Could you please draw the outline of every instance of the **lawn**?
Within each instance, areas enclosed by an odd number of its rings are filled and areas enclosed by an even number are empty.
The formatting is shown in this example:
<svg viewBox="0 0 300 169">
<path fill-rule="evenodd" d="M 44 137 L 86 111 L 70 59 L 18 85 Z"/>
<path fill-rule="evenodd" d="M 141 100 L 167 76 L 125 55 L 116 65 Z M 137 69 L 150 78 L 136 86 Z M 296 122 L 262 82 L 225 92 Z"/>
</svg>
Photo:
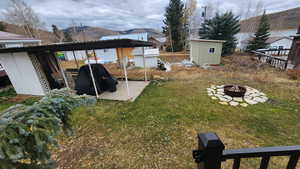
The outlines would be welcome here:
<svg viewBox="0 0 300 169">
<path fill-rule="evenodd" d="M 192 150 L 197 147 L 196 134 L 202 132 L 216 132 L 223 141 L 227 148 L 243 148 L 267 146 L 292 145 L 300 145 L 300 103 L 300 88 L 297 82 L 288 80 L 284 73 L 269 68 L 255 71 L 241 68 L 237 68 L 231 65 L 220 70 L 212 70 L 193 73 L 189 71 L 180 71 L 174 79 L 164 82 L 154 81 L 134 103 L 126 102 L 104 101 L 100 100 L 95 107 L 80 108 L 73 113 L 73 122 L 76 134 L 71 137 L 61 136 L 60 141 L 61 148 L 55 150 L 54 157 L 58 162 L 60 168 L 86 169 L 91 168 L 106 168 L 110 169 L 123 168 L 137 169 L 144 168 L 196 168 L 192 158 Z M 246 108 L 225 106 L 207 96 L 206 88 L 213 84 L 233 84 L 231 83 L 251 86 L 266 93 L 270 99 L 267 103 L 250 106 Z M 271 160 L 271 168 L 284 168 L 287 162 L 286 158 L 276 158 Z M 241 168 L 257 168 L 259 160 L 242 160 Z M 233 163 L 229 161 L 223 165 L 227 169 Z"/>
<path fill-rule="evenodd" d="M 196 133 L 207 132 L 217 132 L 227 148 L 243 148 L 286 145 L 300 145 L 300 93 L 299 82 L 290 80 L 285 72 L 281 72 L 264 66 L 258 68 L 254 65 L 238 59 L 233 62 L 224 60 L 222 67 L 211 70 L 204 70 L 197 68 L 176 68 L 169 76 L 170 81 L 153 81 L 135 102 L 99 101 L 97 105 L 90 107 L 81 107 L 72 113 L 72 122 L 74 129 L 74 136 L 60 135 L 59 140 L 60 147 L 53 150 L 53 157 L 58 163 L 58 168 L 63 169 L 144 169 L 171 169 L 175 168 L 196 169 L 192 156 L 192 150 L 197 148 Z M 266 93 L 270 100 L 266 103 L 254 105 L 245 108 L 241 107 L 234 107 L 222 105 L 207 96 L 206 88 L 213 84 L 217 85 L 226 84 L 234 84 L 247 85 Z M 286 168 L 287 158 L 276 158 L 271 160 L 271 168 Z M 241 169 L 258 168 L 259 159 L 252 160 L 242 160 Z M 227 161 L 222 167 L 231 169 L 232 161 Z"/>
</svg>

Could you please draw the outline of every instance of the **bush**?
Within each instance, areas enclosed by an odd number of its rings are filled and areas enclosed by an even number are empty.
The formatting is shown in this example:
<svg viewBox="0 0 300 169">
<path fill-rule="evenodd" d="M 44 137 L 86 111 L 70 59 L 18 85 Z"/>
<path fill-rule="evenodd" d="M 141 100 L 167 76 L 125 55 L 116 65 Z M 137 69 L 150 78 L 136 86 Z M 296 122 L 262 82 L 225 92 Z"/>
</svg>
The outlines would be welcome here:
<svg viewBox="0 0 300 169">
<path fill-rule="evenodd" d="M 51 155 L 49 149 L 50 146 L 56 146 L 57 142 L 55 138 L 62 130 L 67 131 L 71 131 L 70 120 L 70 114 L 71 110 L 79 106 L 92 104 L 96 104 L 96 99 L 88 96 L 78 96 L 68 89 L 63 89 L 61 90 L 54 90 L 42 99 L 31 106 L 17 105 L 12 107 L 0 114 L 0 168 L 3 169 L 28 169 L 48 169 L 55 168 L 54 163 L 51 159 Z"/>
<path fill-rule="evenodd" d="M 290 79 L 295 80 L 296 80 L 300 79 L 300 70 L 293 69 L 289 69 L 287 72 L 287 76 L 288 75 Z"/>
</svg>

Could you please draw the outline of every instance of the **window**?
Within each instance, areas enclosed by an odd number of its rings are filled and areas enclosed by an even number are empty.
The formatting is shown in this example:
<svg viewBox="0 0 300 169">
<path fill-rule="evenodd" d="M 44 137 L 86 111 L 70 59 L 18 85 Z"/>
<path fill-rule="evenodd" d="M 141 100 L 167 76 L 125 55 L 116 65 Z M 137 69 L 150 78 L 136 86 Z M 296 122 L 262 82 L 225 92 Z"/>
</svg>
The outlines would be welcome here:
<svg viewBox="0 0 300 169">
<path fill-rule="evenodd" d="M 6 46 L 5 44 L 0 44 L 0 49 L 3 48 L 7 47 Z"/>
<path fill-rule="evenodd" d="M 284 49 L 284 46 L 279 46 L 278 50 L 279 49 Z"/>
<path fill-rule="evenodd" d="M 104 53 L 108 52 L 108 49 L 104 49 Z"/>
<path fill-rule="evenodd" d="M 214 53 L 215 52 L 215 48 L 210 48 L 209 51 L 209 53 Z"/>
</svg>

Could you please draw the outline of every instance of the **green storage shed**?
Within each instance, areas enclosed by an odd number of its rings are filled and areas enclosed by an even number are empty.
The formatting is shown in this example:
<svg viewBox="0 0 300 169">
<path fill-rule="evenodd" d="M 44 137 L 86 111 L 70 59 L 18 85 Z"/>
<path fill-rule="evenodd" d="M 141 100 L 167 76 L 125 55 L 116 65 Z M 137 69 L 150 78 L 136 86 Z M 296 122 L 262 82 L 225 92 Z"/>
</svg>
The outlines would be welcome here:
<svg viewBox="0 0 300 169">
<path fill-rule="evenodd" d="M 226 41 L 218 40 L 213 40 L 200 39 L 196 40 L 191 40 L 190 43 L 190 57 L 191 61 L 197 65 L 203 66 L 206 65 L 213 65 L 220 64 L 221 60 L 221 56 L 223 44 Z"/>
</svg>

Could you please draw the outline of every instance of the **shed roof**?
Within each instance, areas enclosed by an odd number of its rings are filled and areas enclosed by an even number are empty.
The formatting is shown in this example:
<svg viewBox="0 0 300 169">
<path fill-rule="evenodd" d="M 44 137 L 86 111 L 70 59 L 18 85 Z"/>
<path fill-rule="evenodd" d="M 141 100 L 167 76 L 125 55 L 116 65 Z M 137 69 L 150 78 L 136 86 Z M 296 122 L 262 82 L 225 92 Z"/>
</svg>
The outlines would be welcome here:
<svg viewBox="0 0 300 169">
<path fill-rule="evenodd" d="M 7 32 L 0 31 L 0 39 L 1 41 L 6 40 L 28 40 L 26 41 L 31 40 L 39 40 L 37 39 L 36 39 L 24 36 L 24 35 L 15 34 Z"/>
<path fill-rule="evenodd" d="M 215 40 L 201 39 L 194 39 L 190 41 L 201 42 L 207 42 L 220 43 L 224 43 L 227 41 L 221 40 Z"/>
<path fill-rule="evenodd" d="M 49 51 L 66 51 L 87 50 L 101 49 L 118 48 L 124 48 L 143 47 L 152 46 L 152 43 L 143 41 L 132 40 L 128 39 L 120 39 L 118 40 L 105 40 L 99 41 L 79 42 L 64 43 L 56 44 L 42 45 L 36 46 L 22 47 L 8 48 L 0 49 L 0 53 L 5 53 L 24 52 L 28 52 Z"/>
</svg>

